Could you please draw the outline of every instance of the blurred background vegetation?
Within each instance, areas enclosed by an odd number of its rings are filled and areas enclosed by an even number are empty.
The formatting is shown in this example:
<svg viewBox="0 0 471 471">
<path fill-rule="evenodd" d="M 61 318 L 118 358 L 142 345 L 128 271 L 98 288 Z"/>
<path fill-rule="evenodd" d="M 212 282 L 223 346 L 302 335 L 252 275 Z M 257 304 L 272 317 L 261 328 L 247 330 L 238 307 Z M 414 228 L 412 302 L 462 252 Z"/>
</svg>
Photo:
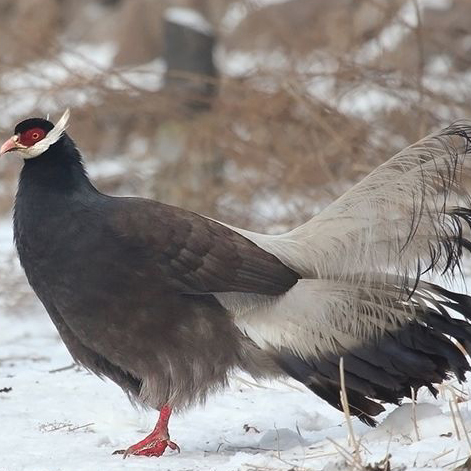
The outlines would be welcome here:
<svg viewBox="0 0 471 471">
<path fill-rule="evenodd" d="M 103 192 L 148 196 L 256 230 L 281 230 L 306 219 L 402 147 L 455 119 L 471 116 L 471 2 L 467 0 L 174 0 L 0 0 L 0 139 L 9 137 L 16 122 L 32 115 L 47 116 L 56 121 L 67 106 L 72 109 L 70 132 L 85 156 L 91 176 Z M 0 211 L 7 214 L 11 209 L 20 160 L 9 156 L 0 164 Z"/>
</svg>

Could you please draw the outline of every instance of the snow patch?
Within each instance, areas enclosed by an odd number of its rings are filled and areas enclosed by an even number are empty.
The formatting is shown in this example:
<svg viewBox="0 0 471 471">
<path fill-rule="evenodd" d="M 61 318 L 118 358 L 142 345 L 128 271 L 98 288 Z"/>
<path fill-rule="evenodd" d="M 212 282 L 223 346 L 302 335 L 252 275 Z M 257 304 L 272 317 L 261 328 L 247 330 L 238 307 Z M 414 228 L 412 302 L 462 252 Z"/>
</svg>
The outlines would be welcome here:
<svg viewBox="0 0 471 471">
<path fill-rule="evenodd" d="M 443 416 L 441 409 L 437 405 L 429 403 L 418 403 L 415 407 L 410 403 L 406 403 L 392 411 L 381 424 L 371 435 L 376 435 L 391 436 L 397 434 L 406 435 L 404 434 L 412 435 L 415 431 L 415 426 L 414 422 L 416 422 L 418 428 L 421 428 L 420 423 L 434 417 Z"/>
<path fill-rule="evenodd" d="M 420 5 L 424 8 L 428 8 L 438 10 L 448 10 L 453 7 L 453 0 L 421 0 Z"/>
<path fill-rule="evenodd" d="M 230 5 L 221 21 L 221 28 L 227 33 L 234 31 L 237 27 L 247 16 L 251 11 L 258 10 L 270 5 L 275 4 L 287 3 L 292 0 L 251 0 L 250 3 L 242 1 L 234 2 Z"/>
<path fill-rule="evenodd" d="M 308 442 L 298 433 L 288 428 L 281 428 L 283 429 L 268 430 L 262 437 L 259 442 L 260 449 L 277 451 L 278 450 L 287 450 L 299 446 L 307 446 Z"/>
<path fill-rule="evenodd" d="M 213 35 L 213 27 L 201 13 L 191 8 L 179 7 L 170 7 L 165 12 L 165 20 L 172 23 L 181 25 L 206 35 Z"/>
<path fill-rule="evenodd" d="M 221 21 L 221 26 L 223 30 L 227 33 L 234 31 L 240 23 L 242 21 L 245 19 L 248 13 L 248 8 L 246 4 L 242 2 L 233 2 L 228 8 L 224 16 Z"/>
</svg>

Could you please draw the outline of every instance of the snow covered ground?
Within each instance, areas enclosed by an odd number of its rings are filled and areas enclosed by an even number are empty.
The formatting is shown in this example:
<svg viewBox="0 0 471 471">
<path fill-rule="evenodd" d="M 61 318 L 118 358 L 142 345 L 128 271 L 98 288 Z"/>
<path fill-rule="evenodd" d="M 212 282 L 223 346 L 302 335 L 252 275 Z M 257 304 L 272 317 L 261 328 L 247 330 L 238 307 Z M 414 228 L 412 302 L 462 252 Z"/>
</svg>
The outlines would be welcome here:
<svg viewBox="0 0 471 471">
<path fill-rule="evenodd" d="M 170 420 L 171 437 L 181 446 L 181 453 L 171 452 L 160 458 L 131 457 L 124 461 L 120 455 L 112 455 L 113 450 L 125 448 L 145 436 L 154 425 L 155 414 L 134 409 L 116 385 L 104 382 L 80 368 L 72 367 L 72 360 L 40 305 L 25 304 L 24 312 L 12 313 L 4 302 L 0 314 L 0 471 L 90 471 L 163 469 L 180 470 L 297 470 L 306 469 L 330 471 L 348 469 L 344 455 L 350 460 L 353 447 L 348 441 L 348 433 L 344 416 L 294 382 L 256 385 L 246 376 L 235 377 L 228 391 L 212 397 L 204 407 L 198 407 Z M 389 407 L 380 419 L 381 423 L 374 431 L 353 419 L 353 425 L 363 464 L 380 462 L 389 452 L 393 469 L 400 469 L 403 464 L 409 469 L 454 469 L 471 454 L 462 424 L 471 429 L 471 413 L 467 399 L 468 388 L 450 382 L 450 388 L 444 388 L 437 402 L 426 392 L 422 392 L 415 410 L 408 403 L 399 408 Z M 12 249 L 10 222 L 0 222 L 0 263 L 11 258 Z M 460 387 L 456 394 L 464 399 L 459 404 L 461 416 L 449 413 L 452 386 Z M 17 263 L 10 269 L 11 276 L 16 276 L 20 269 Z M 412 420 L 414 413 L 417 418 L 417 431 Z"/>
</svg>

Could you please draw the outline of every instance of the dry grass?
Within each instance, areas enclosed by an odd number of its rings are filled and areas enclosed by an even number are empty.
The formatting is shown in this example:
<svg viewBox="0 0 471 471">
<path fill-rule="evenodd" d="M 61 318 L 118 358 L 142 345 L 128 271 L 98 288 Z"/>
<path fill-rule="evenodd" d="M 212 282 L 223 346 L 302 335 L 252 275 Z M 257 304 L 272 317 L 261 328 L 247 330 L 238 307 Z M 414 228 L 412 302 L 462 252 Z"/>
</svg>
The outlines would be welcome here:
<svg viewBox="0 0 471 471">
<path fill-rule="evenodd" d="M 87 24 L 84 11 L 66 1 L 59 11 L 44 14 L 44 29 L 49 24 L 48 37 L 41 42 L 20 40 L 24 33 L 11 27 L 24 12 L 7 0 L 0 0 L 5 12 L 3 33 L 16 48 L 14 56 L 4 53 L 0 58 L 0 76 L 14 68 L 17 73 L 25 73 L 32 60 L 51 59 L 68 77 L 53 84 L 35 85 L 30 111 L 63 108 L 78 90 L 88 97 L 85 103 L 74 106 L 71 132 L 91 162 L 107 159 L 122 161 L 122 172 L 111 176 L 98 176 L 99 184 L 105 191 L 147 195 L 249 227 L 266 228 L 283 228 L 304 220 L 402 147 L 454 119 L 470 115 L 470 89 L 466 84 L 468 70 L 466 29 L 455 27 L 459 18 L 471 13 L 471 5 L 465 0 L 456 0 L 449 10 L 437 12 L 430 8 L 419 8 L 420 1 L 399 0 L 391 1 L 376 0 L 321 2 L 301 0 L 262 8 L 254 1 L 241 2 L 249 14 L 237 27 L 227 30 L 222 20 L 230 2 L 180 2 L 196 6 L 211 18 L 227 51 L 276 53 L 280 59 L 263 61 L 240 77 L 222 75 L 217 84 L 219 95 L 208 101 L 206 110 L 197 112 L 186 106 L 190 98 L 181 94 L 150 91 L 126 79 L 126 53 L 119 51 L 120 69 L 97 66 L 93 76 L 58 60 L 57 51 L 69 48 L 69 53 L 80 54 L 58 37 L 59 33 L 73 41 L 101 41 L 116 39 L 104 17 L 112 11 L 118 24 L 138 22 L 126 1 L 103 7 L 103 20 Z M 1 165 L 0 212 L 10 206 L 18 167 L 10 163 Z M 28 92 L 21 83 L 5 90 L 0 87 L 0 103 L 5 109 Z M 390 44 L 383 40 L 393 28 L 400 31 L 399 39 Z M 70 17 L 73 13 L 84 24 L 82 38 Z M 139 10 L 151 9 L 150 2 L 139 0 Z M 358 112 L 360 98 L 369 102 Z M 120 81 L 122 88 L 118 90 L 110 80 Z M 126 34 L 128 26 L 120 31 L 121 36 Z M 436 35 L 438 21 L 442 27 Z"/>
</svg>

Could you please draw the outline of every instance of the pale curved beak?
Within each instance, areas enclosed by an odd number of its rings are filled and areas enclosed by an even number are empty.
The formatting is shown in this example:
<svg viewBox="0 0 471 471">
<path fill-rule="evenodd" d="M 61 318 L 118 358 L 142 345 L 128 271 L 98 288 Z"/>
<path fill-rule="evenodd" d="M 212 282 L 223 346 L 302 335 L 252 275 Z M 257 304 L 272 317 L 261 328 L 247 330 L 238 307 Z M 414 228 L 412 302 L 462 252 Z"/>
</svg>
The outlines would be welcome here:
<svg viewBox="0 0 471 471">
<path fill-rule="evenodd" d="M 24 147 L 18 141 L 18 136 L 14 135 L 6 141 L 4 142 L 0 148 L 0 155 L 2 155 L 8 152 L 14 151 Z"/>
</svg>

